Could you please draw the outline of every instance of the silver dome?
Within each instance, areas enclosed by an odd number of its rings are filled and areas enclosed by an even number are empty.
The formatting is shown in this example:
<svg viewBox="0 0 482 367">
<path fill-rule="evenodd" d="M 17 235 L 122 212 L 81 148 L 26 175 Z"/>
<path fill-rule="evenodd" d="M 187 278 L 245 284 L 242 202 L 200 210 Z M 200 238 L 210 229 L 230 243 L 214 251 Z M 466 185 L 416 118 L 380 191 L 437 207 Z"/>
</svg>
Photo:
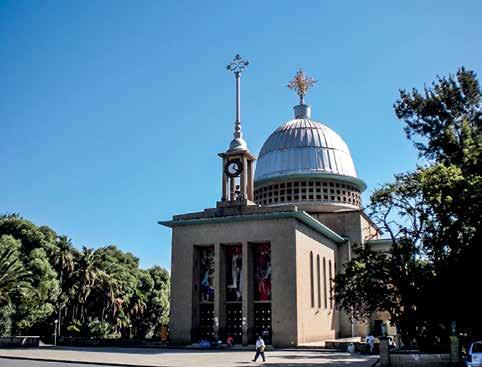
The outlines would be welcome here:
<svg viewBox="0 0 482 367">
<path fill-rule="evenodd" d="M 363 191 L 366 187 L 362 180 L 358 179 L 355 168 L 348 146 L 339 135 L 325 125 L 310 119 L 309 109 L 305 109 L 305 114 L 299 113 L 297 105 L 294 110 L 298 118 L 287 122 L 276 129 L 265 142 L 259 154 L 255 174 L 256 184 L 271 179 L 295 175 L 312 175 L 323 177 L 341 179 L 354 183 Z"/>
</svg>

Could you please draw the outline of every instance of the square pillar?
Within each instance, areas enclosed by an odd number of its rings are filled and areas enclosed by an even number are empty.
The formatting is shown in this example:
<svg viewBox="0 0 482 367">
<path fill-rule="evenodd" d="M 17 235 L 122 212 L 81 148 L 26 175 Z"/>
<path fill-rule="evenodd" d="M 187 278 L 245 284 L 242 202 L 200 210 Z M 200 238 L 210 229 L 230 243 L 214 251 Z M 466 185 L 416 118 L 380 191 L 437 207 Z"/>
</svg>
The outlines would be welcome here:
<svg viewBox="0 0 482 367">
<path fill-rule="evenodd" d="M 214 249 L 214 334 L 215 338 L 219 338 L 219 329 L 225 327 L 226 320 L 225 307 L 224 307 L 226 298 L 225 285 L 225 255 L 223 246 L 219 243 L 216 243 Z"/>
<path fill-rule="evenodd" d="M 222 162 L 222 194 L 221 201 L 226 201 L 228 198 L 227 193 L 228 195 L 228 178 L 226 174 L 224 172 L 224 168 L 226 163 L 226 159 L 227 158 L 223 157 Z"/>
<path fill-rule="evenodd" d="M 240 182 L 240 190 L 242 198 L 242 199 L 246 199 L 247 197 L 247 184 L 248 170 L 247 161 L 245 156 L 242 156 L 241 159 L 243 170 L 241 173 Z"/>
<path fill-rule="evenodd" d="M 242 245 L 243 270 L 242 275 L 242 314 L 243 320 L 242 324 L 243 334 L 243 345 L 247 345 L 252 337 L 252 332 L 254 324 L 253 291 L 254 266 L 252 250 L 250 244 L 247 242 L 243 242 Z"/>
<path fill-rule="evenodd" d="M 249 160 L 248 162 L 247 160 L 247 199 L 253 201 L 254 201 L 254 188 L 253 169 L 253 161 Z"/>
</svg>

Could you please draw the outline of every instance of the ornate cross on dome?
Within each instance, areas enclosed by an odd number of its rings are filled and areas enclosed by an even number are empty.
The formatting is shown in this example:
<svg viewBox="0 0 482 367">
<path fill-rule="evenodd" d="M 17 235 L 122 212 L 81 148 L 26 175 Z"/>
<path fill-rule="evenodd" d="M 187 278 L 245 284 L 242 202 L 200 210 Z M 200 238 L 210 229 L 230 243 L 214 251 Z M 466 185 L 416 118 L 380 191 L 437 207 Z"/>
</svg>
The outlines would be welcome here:
<svg viewBox="0 0 482 367">
<path fill-rule="evenodd" d="M 300 105 L 304 105 L 304 97 L 311 86 L 316 83 L 316 80 L 308 76 L 304 73 L 301 68 L 296 74 L 294 78 L 289 83 L 287 86 L 290 89 L 295 90 L 300 98 Z"/>
</svg>

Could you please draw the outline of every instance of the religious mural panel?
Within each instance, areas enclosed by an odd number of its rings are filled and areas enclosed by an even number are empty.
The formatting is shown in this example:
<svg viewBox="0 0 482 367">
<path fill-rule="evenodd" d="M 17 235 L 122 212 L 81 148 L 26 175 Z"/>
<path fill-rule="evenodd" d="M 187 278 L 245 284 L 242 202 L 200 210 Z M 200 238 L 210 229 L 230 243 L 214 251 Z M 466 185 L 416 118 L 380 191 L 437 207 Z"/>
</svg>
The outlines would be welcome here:
<svg viewBox="0 0 482 367">
<path fill-rule="evenodd" d="M 255 301 L 271 301 L 271 245 L 269 244 L 256 245 L 254 249 L 255 273 L 254 296 Z"/>
<path fill-rule="evenodd" d="M 214 302 L 214 282 L 213 284 L 214 276 L 214 246 L 210 246 L 206 247 L 200 247 L 200 276 L 201 284 L 200 288 L 201 292 L 201 302 Z"/>
<path fill-rule="evenodd" d="M 240 302 L 242 298 L 242 245 L 234 245 L 232 246 L 226 246 L 226 300 Z"/>
</svg>

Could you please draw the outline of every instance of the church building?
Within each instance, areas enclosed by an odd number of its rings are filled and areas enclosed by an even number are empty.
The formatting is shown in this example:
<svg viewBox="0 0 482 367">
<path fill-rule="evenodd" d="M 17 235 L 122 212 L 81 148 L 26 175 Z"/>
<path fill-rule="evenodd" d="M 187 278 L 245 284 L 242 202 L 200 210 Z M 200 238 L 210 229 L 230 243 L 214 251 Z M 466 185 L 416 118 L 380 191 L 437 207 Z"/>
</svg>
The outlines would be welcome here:
<svg viewBox="0 0 482 367">
<path fill-rule="evenodd" d="M 170 341 L 176 344 L 191 344 L 203 339 L 220 339 L 224 341 L 230 336 L 239 344 L 252 344 L 257 335 L 262 335 L 266 342 L 275 346 L 292 346 L 342 337 L 364 336 L 387 321 L 386 315 L 375 315 L 365 323 L 354 323 L 333 301 L 333 278 L 351 258 L 353 245 L 370 241 L 375 248 L 386 249 L 389 243 L 380 239 L 379 230 L 362 210 L 361 195 L 367 186 L 357 175 L 349 148 L 340 136 L 326 125 L 312 119 L 311 107 L 304 103 L 305 94 L 315 81 L 308 77 L 300 70 L 288 86 L 297 92 L 301 102 L 294 107 L 294 118 L 282 124 L 267 138 L 257 158 L 248 148 L 242 134 L 240 116 L 240 76 L 249 64 L 237 55 L 228 68 L 236 77 L 236 116 L 234 137 L 226 151 L 219 154 L 222 195 L 216 206 L 199 212 L 176 215 L 170 220 L 159 223 L 172 228 Z"/>
</svg>

